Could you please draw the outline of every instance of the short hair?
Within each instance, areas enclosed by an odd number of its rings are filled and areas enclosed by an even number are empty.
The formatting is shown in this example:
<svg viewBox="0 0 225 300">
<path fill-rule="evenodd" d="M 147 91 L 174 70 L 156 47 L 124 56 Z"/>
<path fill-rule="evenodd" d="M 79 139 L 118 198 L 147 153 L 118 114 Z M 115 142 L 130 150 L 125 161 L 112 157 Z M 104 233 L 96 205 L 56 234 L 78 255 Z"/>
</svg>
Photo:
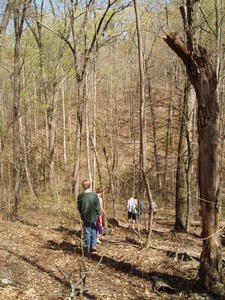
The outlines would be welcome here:
<svg viewBox="0 0 225 300">
<path fill-rule="evenodd" d="M 88 179 L 84 179 L 82 182 L 82 185 L 84 189 L 86 189 L 90 188 L 90 181 Z"/>
<path fill-rule="evenodd" d="M 103 189 L 101 187 L 97 187 L 99 188 L 96 188 L 96 193 L 99 194 L 103 193 Z"/>
</svg>

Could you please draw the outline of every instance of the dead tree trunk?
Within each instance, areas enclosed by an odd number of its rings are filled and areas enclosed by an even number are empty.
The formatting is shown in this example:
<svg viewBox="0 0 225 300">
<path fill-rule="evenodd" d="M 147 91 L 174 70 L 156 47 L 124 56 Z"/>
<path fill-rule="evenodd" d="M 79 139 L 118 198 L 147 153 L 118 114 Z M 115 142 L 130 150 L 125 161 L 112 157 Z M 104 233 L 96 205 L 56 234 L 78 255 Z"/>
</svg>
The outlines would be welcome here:
<svg viewBox="0 0 225 300">
<path fill-rule="evenodd" d="M 221 245 L 220 237 L 218 233 L 219 225 L 219 201 L 218 197 L 219 189 L 219 163 L 218 159 L 219 155 L 219 107 L 216 94 L 217 87 L 216 68 L 209 56 L 206 49 L 198 46 L 198 48 L 193 46 L 193 31 L 190 25 L 191 16 L 192 12 L 192 8 L 189 1 L 187 1 L 186 8 L 180 7 L 187 38 L 187 43 L 184 43 L 177 33 L 173 32 L 167 34 L 164 39 L 169 46 L 181 59 L 186 67 L 188 76 L 195 90 L 198 104 L 198 112 L 199 156 L 199 176 L 200 200 L 202 220 L 202 226 L 203 248 L 200 261 L 199 277 L 201 285 L 207 289 L 224 289 L 222 268 Z"/>
</svg>

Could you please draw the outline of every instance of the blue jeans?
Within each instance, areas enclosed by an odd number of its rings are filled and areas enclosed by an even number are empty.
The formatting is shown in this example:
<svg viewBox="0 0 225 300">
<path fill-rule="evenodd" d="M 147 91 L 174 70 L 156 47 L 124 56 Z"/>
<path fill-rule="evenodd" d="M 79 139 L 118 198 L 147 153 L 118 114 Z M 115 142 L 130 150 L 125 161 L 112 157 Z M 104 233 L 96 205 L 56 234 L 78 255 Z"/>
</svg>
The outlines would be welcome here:
<svg viewBox="0 0 225 300">
<path fill-rule="evenodd" d="M 143 214 L 141 213 L 139 213 L 139 219 L 141 225 L 143 221 Z"/>
<path fill-rule="evenodd" d="M 85 238 L 85 242 L 88 253 L 91 249 L 96 248 L 97 240 L 97 226 L 96 222 L 92 223 L 84 223 Z"/>
</svg>

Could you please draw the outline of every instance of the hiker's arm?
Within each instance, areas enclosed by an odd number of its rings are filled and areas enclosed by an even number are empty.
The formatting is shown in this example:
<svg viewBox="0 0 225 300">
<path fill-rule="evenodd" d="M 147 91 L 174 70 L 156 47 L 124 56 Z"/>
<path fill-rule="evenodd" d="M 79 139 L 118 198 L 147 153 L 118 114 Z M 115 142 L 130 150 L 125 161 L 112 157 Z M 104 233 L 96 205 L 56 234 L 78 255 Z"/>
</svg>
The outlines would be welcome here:
<svg viewBox="0 0 225 300">
<path fill-rule="evenodd" d="M 101 208 L 99 199 L 97 195 L 96 196 L 95 201 L 96 213 L 99 217 L 101 214 Z"/>
</svg>

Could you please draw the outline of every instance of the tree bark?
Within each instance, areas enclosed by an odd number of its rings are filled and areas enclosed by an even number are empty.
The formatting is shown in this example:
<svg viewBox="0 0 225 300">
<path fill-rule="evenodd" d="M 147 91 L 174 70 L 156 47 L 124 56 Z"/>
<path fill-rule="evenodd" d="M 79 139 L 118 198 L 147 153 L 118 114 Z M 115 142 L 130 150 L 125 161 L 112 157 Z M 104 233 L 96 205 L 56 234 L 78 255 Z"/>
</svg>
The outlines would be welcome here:
<svg viewBox="0 0 225 300">
<path fill-rule="evenodd" d="M 220 235 L 217 233 L 219 226 L 219 201 L 218 197 L 219 185 L 219 164 L 218 160 L 219 154 L 219 108 L 216 93 L 217 86 L 216 69 L 209 56 L 206 49 L 201 47 L 193 49 L 192 38 L 190 31 L 187 46 L 176 33 L 173 32 L 166 34 L 165 41 L 169 46 L 181 59 L 186 67 L 188 76 L 195 89 L 198 105 L 199 163 L 199 181 L 202 224 L 203 249 L 201 255 L 199 274 L 200 281 L 203 287 L 209 289 L 223 286 L 223 278 Z"/>
<path fill-rule="evenodd" d="M 13 107 L 13 152 L 14 174 L 14 215 L 17 215 L 18 208 L 21 198 L 21 176 L 20 155 L 20 126 L 19 122 L 20 114 L 20 90 L 21 78 L 20 74 L 21 70 L 20 59 L 20 47 L 24 21 L 26 13 L 27 6 L 27 2 L 21 3 L 20 1 L 15 3 L 13 8 L 14 12 L 14 25 L 15 35 L 14 58 L 14 84 Z"/>
<path fill-rule="evenodd" d="M 64 166 L 64 170 L 66 169 L 67 159 L 67 155 L 66 138 L 66 125 L 65 108 L 65 84 L 63 83 L 61 88 L 62 104 L 62 115 L 63 131 L 63 158 Z"/>
<path fill-rule="evenodd" d="M 180 108 L 180 116 L 179 120 L 180 126 L 178 149 L 177 158 L 176 184 L 176 207 L 175 230 L 177 231 L 186 231 L 186 227 L 187 205 L 187 189 L 185 175 L 185 160 L 184 156 L 185 150 L 185 112 L 187 104 L 188 96 L 188 90 L 187 81 L 185 82 L 184 93 L 184 97 L 183 102 Z"/>
<path fill-rule="evenodd" d="M 140 111 L 139 115 L 140 119 L 140 184 L 142 181 L 142 169 L 146 171 L 146 140 L 146 124 L 145 111 L 146 107 L 145 96 L 145 88 L 144 67 L 143 50 L 142 41 L 140 27 L 139 15 L 136 0 L 133 1 L 134 5 L 135 14 L 136 22 L 136 28 L 138 44 L 138 59 L 139 63 L 140 85 Z M 138 185 L 141 186 L 141 184 Z"/>
<path fill-rule="evenodd" d="M 149 183 L 146 172 L 147 167 L 146 150 L 146 132 L 145 109 L 146 111 L 145 102 L 145 88 L 144 69 L 144 65 L 143 52 L 141 35 L 139 18 L 138 9 L 137 5 L 136 0 L 133 0 L 136 20 L 136 28 L 138 44 L 138 58 L 139 62 L 140 84 L 140 156 L 141 154 L 140 163 L 141 171 L 144 181 L 148 199 L 150 209 L 149 218 L 149 225 L 147 238 L 145 243 L 145 247 L 148 248 L 149 246 L 152 229 L 153 219 L 153 199 Z"/>
<path fill-rule="evenodd" d="M 103 150 L 106 162 L 108 172 L 110 183 L 110 188 L 112 199 L 113 216 L 116 217 L 115 202 L 115 197 L 114 186 L 112 170 L 110 168 L 109 163 L 108 161 L 109 157 L 106 152 L 106 148 L 104 147 L 103 146 Z"/>
<path fill-rule="evenodd" d="M 83 82 L 82 81 L 78 81 L 77 83 L 78 87 L 78 91 L 77 118 L 76 130 L 75 145 L 75 158 L 73 174 L 72 192 L 75 196 L 75 198 L 78 194 L 78 184 L 80 164 L 81 150 L 82 132 L 83 122 L 83 118 L 84 102 L 82 98 L 81 100 L 81 87 Z"/>
<path fill-rule="evenodd" d="M 33 188 L 33 186 L 31 180 L 29 166 L 28 167 L 27 147 L 24 136 L 23 128 L 21 118 L 19 119 L 20 125 L 20 140 L 23 146 L 24 158 L 25 171 L 28 184 L 31 194 L 35 199 L 38 204 L 38 200 Z"/>
<path fill-rule="evenodd" d="M 173 90 L 174 76 L 172 75 L 171 83 L 171 87 L 169 100 L 168 107 L 167 129 L 166 131 L 165 146 L 165 161 L 163 177 L 163 199 L 165 203 L 167 203 L 168 197 L 168 183 L 167 179 L 168 177 L 168 163 L 169 149 L 171 133 L 171 124 L 173 99 Z"/>
<path fill-rule="evenodd" d="M 87 76 L 88 76 L 86 73 L 85 80 L 85 108 L 86 126 L 86 153 L 87 163 L 88 175 L 89 181 L 91 184 L 91 191 L 93 186 L 92 182 L 92 178 L 90 153 L 90 146 L 89 139 L 90 141 L 89 123 L 89 117 L 90 113 L 89 108 L 89 103 L 88 86 L 88 80 Z"/>
<path fill-rule="evenodd" d="M 151 112 L 152 127 L 153 135 L 154 153 L 156 168 L 156 172 L 157 182 L 159 195 L 160 197 L 161 191 L 161 180 L 160 171 L 159 156 L 158 152 L 157 135 L 157 131 L 156 116 L 154 104 L 154 100 L 152 99 L 151 90 L 151 85 L 150 78 L 148 78 L 148 91 L 150 104 Z"/>
<path fill-rule="evenodd" d="M 191 187 L 193 182 L 194 184 L 193 175 L 193 161 L 194 145 L 193 141 L 194 131 L 194 127 L 193 122 L 195 114 L 196 98 L 196 96 L 193 88 L 192 85 L 188 84 L 189 88 L 188 89 L 188 101 L 185 113 L 185 127 L 186 135 L 187 153 L 187 157 L 185 163 L 186 178 L 187 196 L 187 205 L 186 226 L 185 226 L 187 233 L 190 229 L 192 216 L 192 198 Z"/>
</svg>

